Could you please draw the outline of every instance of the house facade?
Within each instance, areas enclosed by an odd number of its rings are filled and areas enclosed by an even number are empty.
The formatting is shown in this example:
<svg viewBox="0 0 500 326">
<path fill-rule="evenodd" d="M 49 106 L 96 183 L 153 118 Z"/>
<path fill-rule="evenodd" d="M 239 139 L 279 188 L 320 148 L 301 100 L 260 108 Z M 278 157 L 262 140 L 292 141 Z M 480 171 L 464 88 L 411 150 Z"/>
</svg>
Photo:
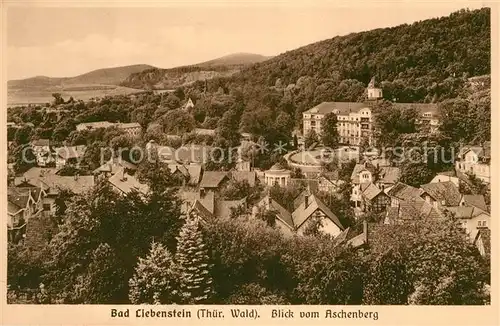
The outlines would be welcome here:
<svg viewBox="0 0 500 326">
<path fill-rule="evenodd" d="M 36 159 L 37 165 L 41 167 L 44 167 L 49 165 L 55 161 L 51 151 L 50 140 L 48 139 L 37 139 L 39 140 L 34 140 L 31 144 L 32 149 Z"/>
<path fill-rule="evenodd" d="M 293 234 L 302 235 L 312 226 L 317 223 L 318 231 L 335 237 L 344 231 L 344 228 L 336 215 L 318 198 L 312 194 L 307 194 L 301 198 L 303 199 L 291 213 L 269 196 L 264 197 L 253 209 L 252 214 L 255 217 L 258 213 L 266 210 L 272 212 L 275 216 L 275 226 L 288 236 Z"/>
<path fill-rule="evenodd" d="M 455 168 L 459 171 L 466 174 L 473 175 L 481 180 L 486 183 L 490 183 L 490 169 L 491 149 L 489 141 L 482 145 L 484 146 L 469 146 L 464 148 L 459 154 L 457 159 L 455 163 Z"/>
</svg>

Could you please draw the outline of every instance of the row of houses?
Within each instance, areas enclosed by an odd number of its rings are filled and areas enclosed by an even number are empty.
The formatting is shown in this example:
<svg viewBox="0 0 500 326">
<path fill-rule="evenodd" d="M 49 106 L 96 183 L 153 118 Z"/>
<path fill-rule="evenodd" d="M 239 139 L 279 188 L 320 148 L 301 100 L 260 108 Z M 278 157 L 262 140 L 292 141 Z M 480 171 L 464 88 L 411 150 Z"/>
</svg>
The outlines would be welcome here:
<svg viewBox="0 0 500 326">
<path fill-rule="evenodd" d="M 106 121 L 100 121 L 96 122 L 81 123 L 75 126 L 77 131 L 92 130 L 104 128 L 116 127 L 124 131 L 128 135 L 132 137 L 138 137 L 141 135 L 142 129 L 141 125 L 137 122 L 127 123 L 114 123 Z"/>
</svg>

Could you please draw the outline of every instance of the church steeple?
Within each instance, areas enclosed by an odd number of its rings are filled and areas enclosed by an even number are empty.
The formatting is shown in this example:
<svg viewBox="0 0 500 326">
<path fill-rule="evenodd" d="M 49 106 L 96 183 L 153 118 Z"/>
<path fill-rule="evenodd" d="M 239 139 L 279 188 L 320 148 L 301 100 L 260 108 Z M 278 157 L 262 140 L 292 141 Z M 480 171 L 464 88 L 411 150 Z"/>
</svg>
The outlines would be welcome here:
<svg viewBox="0 0 500 326">
<path fill-rule="evenodd" d="M 376 84 L 375 77 L 372 77 L 368 85 L 367 90 L 368 96 L 368 100 L 376 100 L 382 98 L 382 89 L 380 88 L 376 88 L 375 86 Z"/>
</svg>

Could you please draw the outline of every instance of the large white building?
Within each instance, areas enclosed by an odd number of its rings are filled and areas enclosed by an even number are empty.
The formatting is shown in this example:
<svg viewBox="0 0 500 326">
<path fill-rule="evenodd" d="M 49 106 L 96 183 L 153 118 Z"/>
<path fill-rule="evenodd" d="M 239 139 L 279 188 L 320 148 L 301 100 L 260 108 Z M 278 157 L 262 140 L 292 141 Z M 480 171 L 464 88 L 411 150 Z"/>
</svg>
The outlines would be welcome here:
<svg viewBox="0 0 500 326">
<path fill-rule="evenodd" d="M 365 102 L 324 102 L 304 112 L 303 113 L 303 136 L 307 135 L 313 129 L 318 135 L 321 133 L 322 121 L 325 116 L 330 113 L 334 113 L 337 117 L 337 127 L 340 143 L 354 145 L 359 145 L 364 137 L 372 145 L 373 125 L 373 119 L 372 108 L 375 103 L 382 98 L 382 89 L 375 87 L 374 78 L 367 87 L 367 96 L 368 100 Z M 437 105 L 433 104 L 415 103 L 393 103 L 395 107 L 414 108 L 420 113 L 420 119 L 416 122 L 422 127 L 431 132 L 435 132 L 439 125 L 439 120 L 437 112 Z"/>
</svg>

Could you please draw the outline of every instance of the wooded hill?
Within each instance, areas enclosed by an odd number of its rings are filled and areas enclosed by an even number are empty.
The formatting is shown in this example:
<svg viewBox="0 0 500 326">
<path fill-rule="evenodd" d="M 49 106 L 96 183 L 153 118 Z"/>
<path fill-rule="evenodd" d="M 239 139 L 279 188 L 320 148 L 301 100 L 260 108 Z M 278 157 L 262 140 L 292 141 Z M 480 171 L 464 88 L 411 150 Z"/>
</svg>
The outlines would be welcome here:
<svg viewBox="0 0 500 326">
<path fill-rule="evenodd" d="M 402 102 L 434 102 L 458 96 L 465 82 L 467 77 L 490 74 L 490 8 L 484 8 L 477 10 L 461 10 L 446 17 L 431 19 L 389 28 L 383 28 L 341 36 L 311 44 L 282 54 L 264 62 L 258 63 L 229 78 L 218 79 L 210 81 L 211 88 L 216 89 L 220 86 L 226 89 L 251 86 L 258 87 L 278 86 L 283 87 L 293 87 L 305 79 L 310 80 L 311 86 L 316 90 L 316 94 L 304 94 L 309 102 L 334 101 L 352 101 L 363 95 L 363 91 L 372 76 L 375 76 L 383 90 L 386 99 Z M 307 103 L 308 106 L 317 103 Z"/>
</svg>

